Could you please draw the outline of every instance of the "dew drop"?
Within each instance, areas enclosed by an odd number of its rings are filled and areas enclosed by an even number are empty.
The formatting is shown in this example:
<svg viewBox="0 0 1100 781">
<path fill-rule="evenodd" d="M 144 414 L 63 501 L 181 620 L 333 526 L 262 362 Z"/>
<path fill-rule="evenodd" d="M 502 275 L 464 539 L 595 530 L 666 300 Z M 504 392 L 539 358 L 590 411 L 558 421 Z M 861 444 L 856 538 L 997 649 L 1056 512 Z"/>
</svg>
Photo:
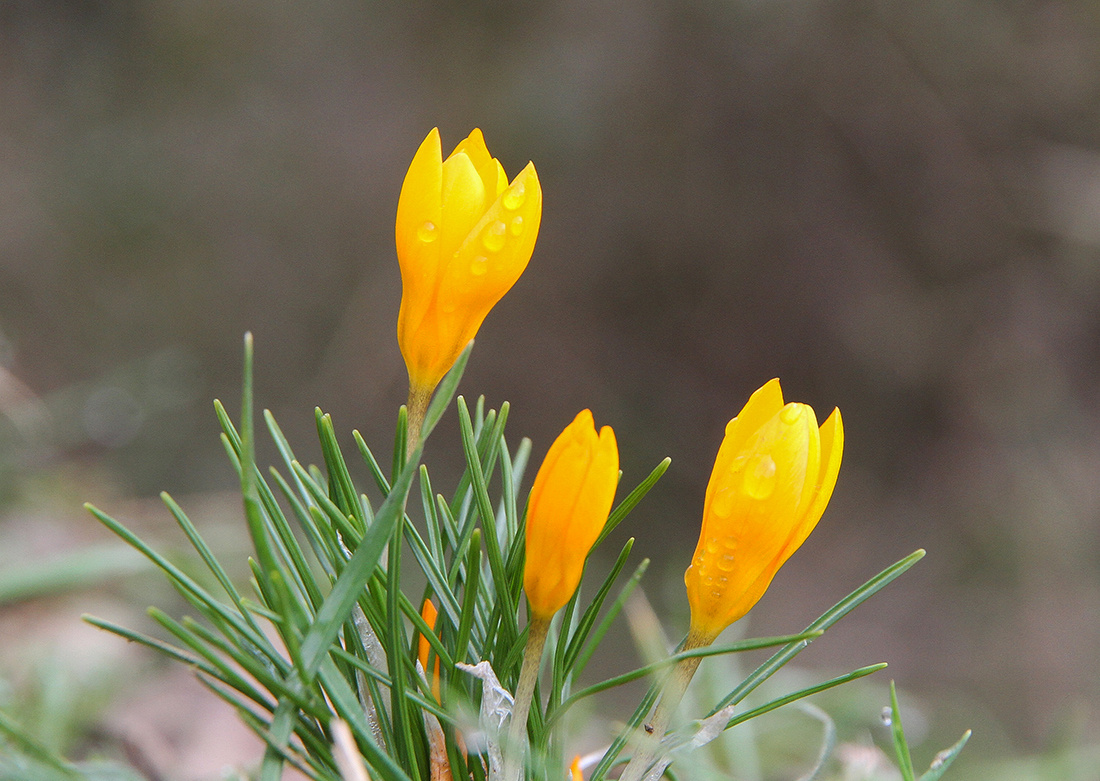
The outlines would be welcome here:
<svg viewBox="0 0 1100 781">
<path fill-rule="evenodd" d="M 886 726 L 892 726 L 892 709 L 888 706 L 884 706 L 881 713 L 881 717 L 882 723 Z"/>
<path fill-rule="evenodd" d="M 441 303 L 441 310 L 446 314 L 450 314 L 456 311 L 457 305 L 453 298 L 448 298 Z"/>
<path fill-rule="evenodd" d="M 744 492 L 754 499 L 761 500 L 769 497 L 775 488 L 776 478 L 776 465 L 773 459 L 767 455 L 758 455 L 748 465 L 745 471 L 743 486 Z"/>
<path fill-rule="evenodd" d="M 712 501 L 710 509 L 713 514 L 721 518 L 728 518 L 732 512 L 737 497 L 737 493 L 731 487 L 727 486 L 719 490 L 715 495 Z"/>
<path fill-rule="evenodd" d="M 800 420 L 804 413 L 805 405 L 797 403 L 789 403 L 780 412 L 780 418 L 783 423 L 787 425 L 794 425 Z"/>
<path fill-rule="evenodd" d="M 510 221 L 509 228 L 510 233 L 514 236 L 518 236 L 522 234 L 524 227 L 524 222 L 522 216 L 517 215 Z"/>
<path fill-rule="evenodd" d="M 522 205 L 525 199 L 525 185 L 521 182 L 517 182 L 508 189 L 502 196 L 502 203 L 505 208 L 509 210 L 516 210 Z"/>
<path fill-rule="evenodd" d="M 716 568 L 721 572 L 725 573 L 732 572 L 736 567 L 734 556 L 731 554 L 727 554 L 719 557 L 715 564 Z"/>
<path fill-rule="evenodd" d="M 505 244 L 507 227 L 503 221 L 495 221 L 487 227 L 483 235 L 482 240 L 485 249 L 491 252 L 496 252 L 501 250 Z"/>
<path fill-rule="evenodd" d="M 431 243 L 437 239 L 439 232 L 437 227 L 432 221 L 426 221 L 417 228 L 417 238 L 424 243 Z"/>
<path fill-rule="evenodd" d="M 740 453 L 730 464 L 728 471 L 732 474 L 737 472 L 744 468 L 749 458 L 748 454 L 744 453 Z"/>
<path fill-rule="evenodd" d="M 488 258 L 484 256 L 477 256 L 472 260 L 470 267 L 470 273 L 475 276 L 482 276 L 486 274 L 488 270 Z"/>
</svg>

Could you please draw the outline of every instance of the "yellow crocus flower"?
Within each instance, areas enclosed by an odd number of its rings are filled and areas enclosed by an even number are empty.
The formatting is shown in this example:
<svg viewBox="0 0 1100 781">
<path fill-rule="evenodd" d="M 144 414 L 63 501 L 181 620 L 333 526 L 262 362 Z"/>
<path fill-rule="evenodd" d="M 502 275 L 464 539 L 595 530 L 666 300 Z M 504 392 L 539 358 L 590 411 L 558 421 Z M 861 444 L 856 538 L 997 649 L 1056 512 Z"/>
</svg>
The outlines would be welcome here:
<svg viewBox="0 0 1100 781">
<path fill-rule="evenodd" d="M 578 414 L 551 446 L 536 476 L 530 496 L 526 521 L 526 556 L 524 584 L 533 616 L 538 619 L 549 619 L 571 598 L 579 583 L 586 557 L 607 521 L 617 488 L 619 462 L 616 438 L 610 426 L 604 426 L 597 435 L 592 414 L 587 408 Z"/>
<path fill-rule="evenodd" d="M 417 396 L 425 405 L 433 390 L 477 332 L 488 312 L 520 277 L 531 256 L 540 225 L 542 192 L 533 164 L 529 163 L 510 184 L 501 164 L 487 150 L 481 131 L 476 129 L 443 161 L 438 129 L 433 129 L 416 152 L 401 189 L 396 218 L 396 243 L 403 289 L 398 325 L 398 341 L 410 376 L 410 400 Z"/>
<path fill-rule="evenodd" d="M 843 431 L 840 413 L 836 408 L 819 429 L 813 408 L 799 403 L 784 404 L 780 383 L 776 378 L 755 392 L 735 419 L 730 420 L 707 487 L 701 532 L 694 557 L 684 576 L 691 610 L 691 646 L 710 644 L 724 628 L 747 613 L 763 595 L 778 569 L 797 550 L 818 522 L 832 494 L 840 467 L 843 445 Z"/>
</svg>

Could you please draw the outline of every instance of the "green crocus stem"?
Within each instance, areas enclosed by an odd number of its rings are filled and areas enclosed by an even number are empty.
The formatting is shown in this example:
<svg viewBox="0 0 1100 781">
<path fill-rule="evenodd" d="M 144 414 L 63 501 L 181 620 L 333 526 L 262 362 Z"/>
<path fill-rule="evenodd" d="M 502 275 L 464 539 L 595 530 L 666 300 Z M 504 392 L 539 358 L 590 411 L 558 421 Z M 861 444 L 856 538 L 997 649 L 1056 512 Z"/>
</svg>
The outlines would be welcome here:
<svg viewBox="0 0 1100 781">
<path fill-rule="evenodd" d="M 414 384 L 410 384 L 407 406 L 407 435 L 406 458 L 410 456 L 420 442 L 421 431 L 426 414 L 434 389 Z"/>
<path fill-rule="evenodd" d="M 541 662 L 542 655 L 551 619 L 534 616 L 529 623 L 527 640 L 519 678 L 517 685 L 507 739 L 503 746 L 505 757 L 503 780 L 508 781 L 521 781 L 524 765 L 526 746 L 528 716 Z"/>
<path fill-rule="evenodd" d="M 620 777 L 620 781 L 641 781 L 657 757 L 660 742 L 703 657 L 695 656 L 683 659 L 673 668 L 664 682 L 660 698 L 650 719 L 645 722 L 644 729 L 639 730 L 635 753 Z M 680 651 L 688 651 L 708 646 L 716 639 L 712 636 L 705 636 L 692 628 Z"/>
</svg>

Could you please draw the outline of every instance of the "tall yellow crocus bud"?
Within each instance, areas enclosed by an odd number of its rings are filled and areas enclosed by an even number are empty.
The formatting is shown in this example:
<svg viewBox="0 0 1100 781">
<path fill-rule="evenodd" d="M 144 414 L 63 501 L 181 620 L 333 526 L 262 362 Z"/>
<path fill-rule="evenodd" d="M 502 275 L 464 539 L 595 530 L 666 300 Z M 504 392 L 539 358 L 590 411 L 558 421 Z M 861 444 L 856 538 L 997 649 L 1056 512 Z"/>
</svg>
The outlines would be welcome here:
<svg viewBox="0 0 1100 781">
<path fill-rule="evenodd" d="M 776 378 L 755 392 L 737 417 L 729 422 L 706 492 L 701 533 L 691 565 L 684 574 L 690 606 L 692 645 L 708 645 L 723 629 L 747 613 L 763 595 L 778 569 L 797 550 L 818 522 L 832 494 L 840 467 L 843 445 L 843 429 L 839 409 L 834 411 L 819 429 L 813 408 L 799 403 L 784 404 L 780 383 Z"/>
<path fill-rule="evenodd" d="M 398 324 L 398 341 L 410 376 L 410 398 L 417 394 L 426 400 L 479 328 L 489 311 L 520 277 L 531 256 L 540 225 L 542 192 L 533 164 L 529 163 L 510 184 L 502 166 L 487 150 L 481 131 L 476 129 L 443 161 L 438 129 L 432 129 L 414 157 L 401 189 L 396 218 L 396 243 L 403 288 Z"/>
<path fill-rule="evenodd" d="M 585 559 L 607 521 L 617 487 L 619 463 L 617 445 L 613 430 L 605 425 L 597 435 L 592 414 L 587 408 L 578 414 L 551 446 L 534 482 L 529 501 L 526 523 L 526 558 L 524 584 L 532 613 L 536 617 L 548 619 L 570 600 L 579 583 Z"/>
<path fill-rule="evenodd" d="M 619 462 L 617 444 L 613 430 L 605 425 L 597 435 L 592 414 L 587 408 L 579 413 L 552 444 L 536 476 L 527 507 L 524 585 L 530 608 L 527 642 L 516 689 L 508 736 L 505 746 L 504 781 L 521 781 L 528 715 L 547 633 L 553 615 L 571 599 L 579 584 L 587 556 L 607 521 L 617 487 Z"/>
</svg>

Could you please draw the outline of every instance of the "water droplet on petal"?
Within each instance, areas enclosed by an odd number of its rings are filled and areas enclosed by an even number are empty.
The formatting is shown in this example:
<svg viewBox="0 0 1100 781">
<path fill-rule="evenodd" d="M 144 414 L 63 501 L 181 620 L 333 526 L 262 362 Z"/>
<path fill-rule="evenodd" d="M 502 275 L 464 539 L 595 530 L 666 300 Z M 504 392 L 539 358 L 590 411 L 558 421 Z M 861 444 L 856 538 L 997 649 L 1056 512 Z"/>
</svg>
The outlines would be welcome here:
<svg viewBox="0 0 1100 781">
<path fill-rule="evenodd" d="M 439 232 L 437 227 L 432 221 L 426 221 L 417 228 L 417 238 L 424 243 L 431 243 L 437 239 Z"/>
<path fill-rule="evenodd" d="M 785 405 L 780 412 L 780 418 L 783 423 L 787 425 L 793 425 L 799 421 L 805 412 L 805 405 L 797 403 L 793 403 Z"/>
<path fill-rule="evenodd" d="M 882 710 L 881 714 L 881 718 L 882 722 L 885 726 L 892 726 L 892 708 L 886 705 Z"/>
<path fill-rule="evenodd" d="M 486 274 L 488 270 L 488 259 L 484 256 L 477 256 L 472 260 L 470 267 L 470 273 L 475 276 L 482 276 Z"/>
<path fill-rule="evenodd" d="M 524 226 L 524 222 L 522 216 L 517 215 L 510 221 L 509 228 L 510 233 L 514 236 L 518 236 L 522 234 Z"/>
<path fill-rule="evenodd" d="M 728 553 L 718 558 L 715 564 L 716 568 L 721 572 L 732 572 L 736 567 L 734 556 Z"/>
<path fill-rule="evenodd" d="M 487 227 L 483 236 L 482 241 L 485 249 L 491 252 L 496 252 L 502 249 L 505 243 L 507 227 L 503 221 L 495 221 Z"/>
<path fill-rule="evenodd" d="M 770 496 L 775 487 L 776 477 L 776 465 L 773 459 L 767 455 L 758 455 L 746 466 L 743 484 L 743 491 L 754 499 L 762 500 Z"/>
<path fill-rule="evenodd" d="M 453 298 L 448 298 L 441 303 L 441 310 L 446 314 L 450 314 L 456 311 L 457 307 L 457 304 Z"/>
<path fill-rule="evenodd" d="M 509 210 L 516 210 L 522 205 L 525 199 L 525 185 L 521 182 L 517 182 L 504 192 L 502 199 L 502 203 L 505 208 Z"/>
<path fill-rule="evenodd" d="M 735 501 L 737 497 L 737 493 L 729 486 L 725 486 L 717 491 L 711 503 L 710 509 L 713 514 L 721 518 L 728 518 L 732 512 Z"/>
</svg>

